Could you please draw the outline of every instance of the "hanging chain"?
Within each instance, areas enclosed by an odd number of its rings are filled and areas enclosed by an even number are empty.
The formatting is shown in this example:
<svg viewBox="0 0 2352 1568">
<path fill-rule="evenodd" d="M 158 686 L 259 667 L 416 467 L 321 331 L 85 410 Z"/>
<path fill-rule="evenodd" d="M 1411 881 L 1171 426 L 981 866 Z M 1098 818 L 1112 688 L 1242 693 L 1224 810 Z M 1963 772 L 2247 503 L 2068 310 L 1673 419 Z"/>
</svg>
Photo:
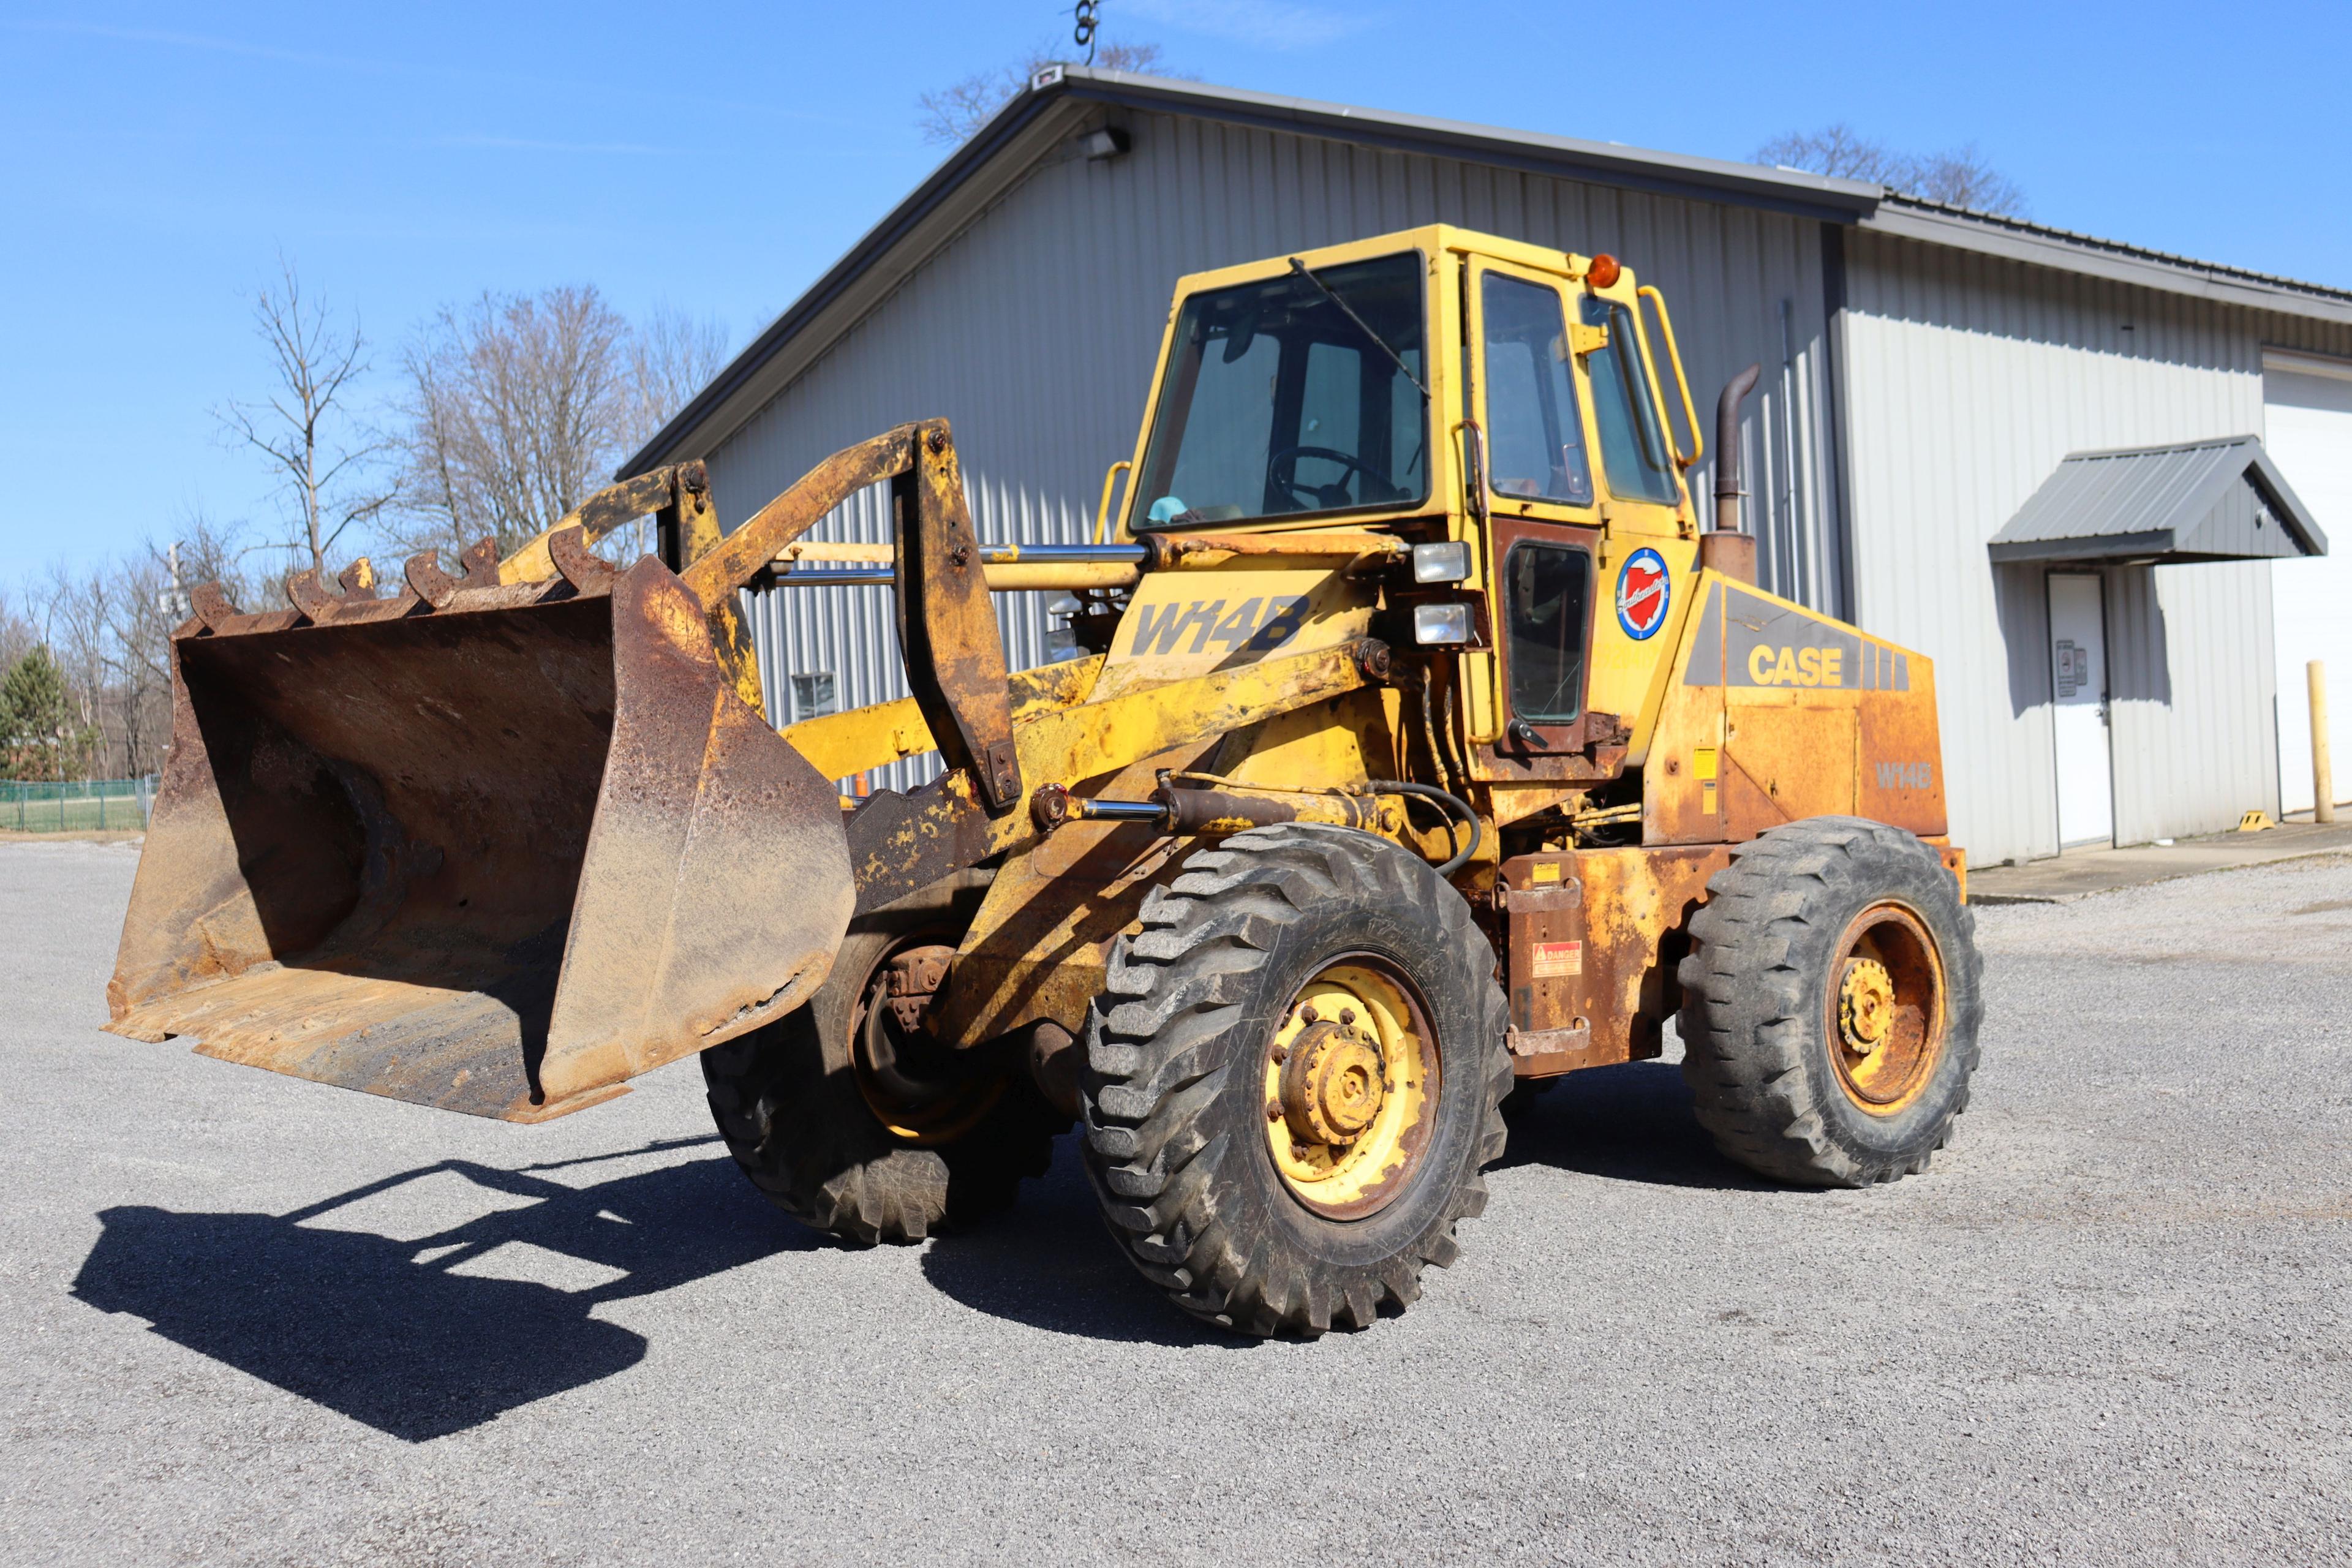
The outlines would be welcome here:
<svg viewBox="0 0 2352 1568">
<path fill-rule="evenodd" d="M 1085 64 L 1090 67 L 1094 64 L 1098 16 L 1099 0 L 1077 0 L 1074 9 L 1076 23 L 1074 29 L 1074 42 L 1087 50 Z"/>
</svg>

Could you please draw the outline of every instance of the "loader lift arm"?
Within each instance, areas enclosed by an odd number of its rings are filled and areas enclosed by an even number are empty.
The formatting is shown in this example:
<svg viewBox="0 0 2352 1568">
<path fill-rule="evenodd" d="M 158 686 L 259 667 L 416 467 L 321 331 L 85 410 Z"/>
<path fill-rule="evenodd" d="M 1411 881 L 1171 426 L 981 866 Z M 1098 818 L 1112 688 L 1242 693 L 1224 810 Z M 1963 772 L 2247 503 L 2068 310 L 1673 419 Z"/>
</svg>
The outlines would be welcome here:
<svg viewBox="0 0 2352 1568">
<path fill-rule="evenodd" d="M 949 768 L 969 773 L 990 813 L 1001 814 L 1018 803 L 1023 792 L 1019 760 L 1013 743 L 1007 674 L 949 424 L 937 420 L 902 425 L 826 458 L 730 534 L 720 535 L 710 503 L 705 467 L 698 461 L 656 468 L 603 489 L 499 564 L 501 583 L 553 578 L 559 540 L 575 526 L 589 543 L 649 511 L 660 517 L 661 557 L 704 605 L 714 643 L 740 695 L 758 706 L 759 679 L 735 610 L 735 595 L 814 524 L 868 485 L 888 482 L 895 521 L 898 631 L 916 703 Z"/>
</svg>

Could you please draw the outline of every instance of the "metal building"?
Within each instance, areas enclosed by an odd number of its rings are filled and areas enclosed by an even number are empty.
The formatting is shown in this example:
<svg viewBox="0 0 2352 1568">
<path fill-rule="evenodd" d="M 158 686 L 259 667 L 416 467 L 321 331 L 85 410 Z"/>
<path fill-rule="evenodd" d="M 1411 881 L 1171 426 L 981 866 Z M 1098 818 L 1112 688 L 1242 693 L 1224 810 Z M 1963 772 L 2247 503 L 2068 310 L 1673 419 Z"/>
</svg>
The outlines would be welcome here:
<svg viewBox="0 0 2352 1568">
<path fill-rule="evenodd" d="M 2352 294 L 1908 200 L 1870 184 L 1108 72 L 1057 68 L 1043 73 L 792 306 L 625 468 L 707 458 L 722 521 L 731 527 L 827 453 L 908 418 L 951 419 L 982 539 L 1075 542 L 1089 537 L 1107 467 L 1131 452 L 1174 280 L 1181 274 L 1438 221 L 1625 260 L 1667 293 L 1695 388 L 1706 393 L 1753 361 L 1766 369 L 1743 431 L 1763 584 L 1936 658 L 1953 834 L 1979 864 L 2047 855 L 2072 840 L 2132 842 L 2226 826 L 2247 807 L 2282 805 L 2282 755 L 2307 771 L 2300 660 L 2333 655 L 2352 687 L 2346 563 L 2323 558 L 2325 519 L 2352 535 Z M 2155 549 L 2104 534 L 2026 559 L 1996 559 L 1991 542 L 2072 455 L 2263 437 L 2268 423 L 2293 427 L 2273 493 L 2226 503 L 2290 520 L 2242 559 Z M 886 588 L 757 595 L 751 615 L 777 722 L 904 692 Z M 1000 597 L 1013 663 L 1048 658 L 1039 595 Z M 879 542 L 887 536 L 878 491 L 841 510 L 814 537 Z"/>
</svg>

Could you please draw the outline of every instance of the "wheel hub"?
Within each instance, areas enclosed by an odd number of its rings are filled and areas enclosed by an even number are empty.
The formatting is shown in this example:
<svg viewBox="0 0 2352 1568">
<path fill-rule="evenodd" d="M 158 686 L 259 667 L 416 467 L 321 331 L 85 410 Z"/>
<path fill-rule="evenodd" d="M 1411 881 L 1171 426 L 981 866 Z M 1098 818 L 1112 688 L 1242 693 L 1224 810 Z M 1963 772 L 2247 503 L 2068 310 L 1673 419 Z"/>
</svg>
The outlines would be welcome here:
<svg viewBox="0 0 2352 1568">
<path fill-rule="evenodd" d="M 926 1015 L 956 955 L 956 948 L 943 944 L 925 944 L 905 948 L 895 953 L 883 967 L 881 977 L 890 1010 L 901 1029 L 912 1034 L 924 1026 Z"/>
<path fill-rule="evenodd" d="M 1310 1025 L 1288 1048 L 1281 1079 L 1281 1105 L 1291 1132 L 1302 1141 L 1328 1145 L 1351 1144 L 1377 1117 L 1385 1096 L 1383 1068 L 1377 1043 L 1351 1021 L 1323 1020 Z"/>
<path fill-rule="evenodd" d="M 893 951 L 869 973 L 852 1026 L 851 1062 L 859 1090 L 878 1121 L 897 1138 L 920 1145 L 943 1143 L 961 1135 L 993 1106 L 1004 1088 L 1004 1076 L 973 1055 L 940 1045 L 929 1032 L 929 1013 L 956 955 L 955 946 L 918 937 Z"/>
<path fill-rule="evenodd" d="M 1390 962 L 1366 955 L 1335 961 L 1301 988 L 1275 1027 L 1263 1061 L 1265 1135 L 1274 1170 L 1294 1197 L 1314 1213 L 1334 1219 L 1357 1219 L 1381 1209 L 1407 1189 L 1431 1135 L 1431 1114 L 1440 1085 L 1436 1048 L 1423 1006 Z"/>
<path fill-rule="evenodd" d="M 1857 1056 L 1867 1057 L 1877 1051 L 1885 1042 L 1893 1025 L 1895 1005 L 1895 984 L 1887 968 L 1874 958 L 1853 958 L 1846 963 L 1839 992 L 1839 1026 L 1845 1047 Z"/>
<path fill-rule="evenodd" d="M 1853 1103 L 1870 1115 L 1893 1117 L 1912 1105 L 1934 1079 L 1947 1033 L 1941 960 L 1934 940 L 1916 910 L 1889 900 L 1869 907 L 1853 918 L 1839 939 L 1823 998 L 1822 1029 L 1839 1082 Z"/>
</svg>

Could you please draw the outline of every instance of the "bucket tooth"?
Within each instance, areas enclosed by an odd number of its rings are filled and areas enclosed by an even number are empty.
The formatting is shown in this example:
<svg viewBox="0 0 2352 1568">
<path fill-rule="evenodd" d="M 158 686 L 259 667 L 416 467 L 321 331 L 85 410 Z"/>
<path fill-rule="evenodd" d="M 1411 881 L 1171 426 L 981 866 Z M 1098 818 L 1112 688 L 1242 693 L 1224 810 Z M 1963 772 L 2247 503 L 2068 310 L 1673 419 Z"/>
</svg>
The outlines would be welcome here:
<svg viewBox="0 0 2352 1568">
<path fill-rule="evenodd" d="M 606 592 L 619 574 L 619 569 L 594 554 L 588 546 L 584 529 L 577 525 L 559 530 L 547 538 L 549 556 L 562 576 L 581 593 Z"/>
<path fill-rule="evenodd" d="M 285 584 L 286 596 L 292 607 L 315 623 L 331 621 L 338 600 L 323 587 L 317 568 L 306 568 L 288 575 Z"/>
<path fill-rule="evenodd" d="M 459 563 L 464 572 L 466 585 L 469 587 L 492 587 L 498 585 L 499 555 L 494 539 L 486 537 L 462 551 Z"/>
<path fill-rule="evenodd" d="M 343 592 L 341 596 L 348 601 L 364 601 L 377 597 L 377 580 L 371 559 L 362 555 L 355 560 L 339 575 L 338 582 Z"/>
<path fill-rule="evenodd" d="M 208 629 L 216 633 L 223 631 L 228 622 L 240 616 L 241 613 L 216 581 L 196 584 L 189 590 L 189 600 L 194 612 Z"/>
<path fill-rule="evenodd" d="M 439 551 L 427 549 L 409 557 L 404 566 L 404 579 L 417 596 L 436 610 L 445 608 L 464 584 L 462 580 L 452 576 L 439 566 Z"/>
</svg>

